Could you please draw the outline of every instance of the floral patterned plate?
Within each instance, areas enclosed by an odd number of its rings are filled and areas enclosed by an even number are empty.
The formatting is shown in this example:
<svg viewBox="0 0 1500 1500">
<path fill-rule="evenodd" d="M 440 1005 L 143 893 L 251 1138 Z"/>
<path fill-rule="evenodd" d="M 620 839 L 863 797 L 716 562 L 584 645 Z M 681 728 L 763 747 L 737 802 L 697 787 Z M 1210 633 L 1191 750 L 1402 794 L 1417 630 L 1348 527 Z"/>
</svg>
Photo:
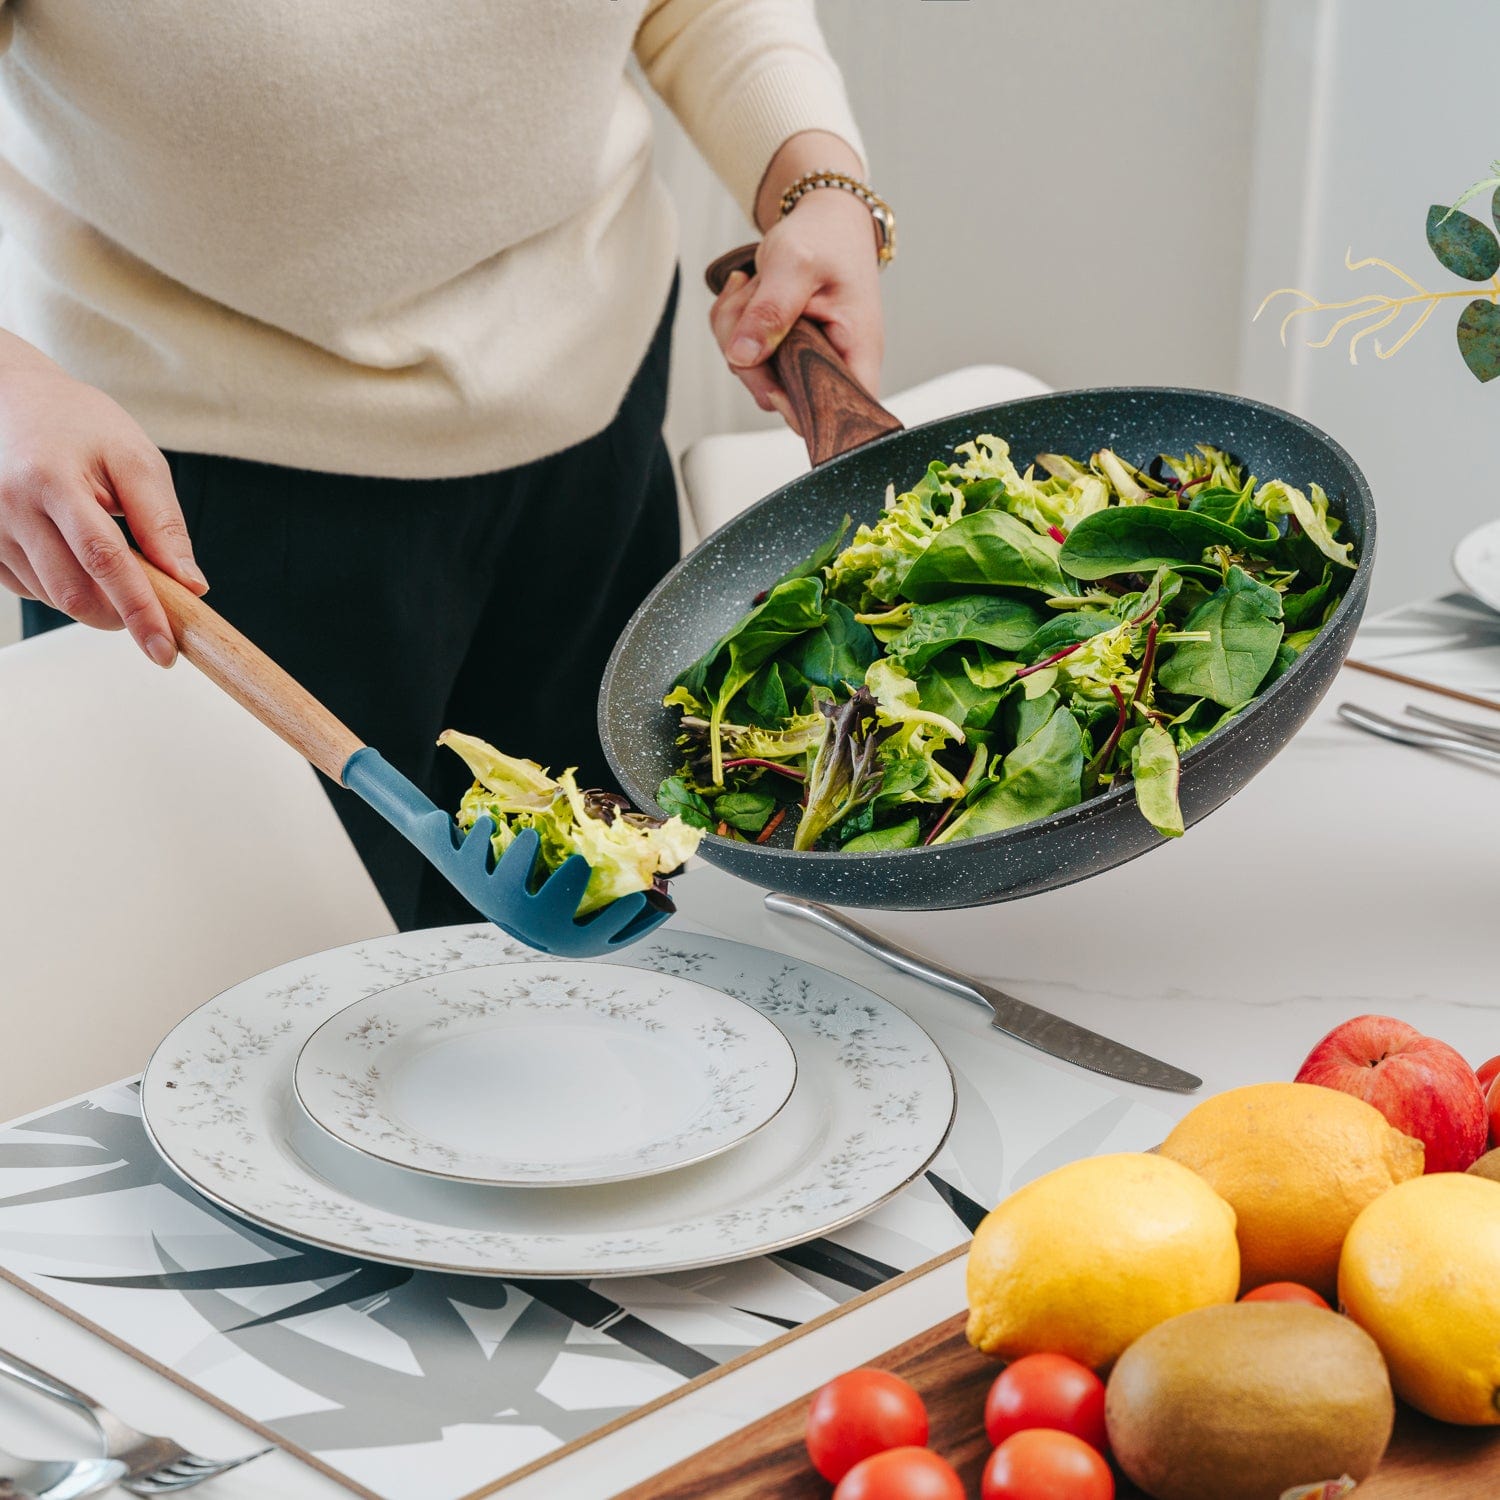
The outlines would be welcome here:
<svg viewBox="0 0 1500 1500">
<path fill-rule="evenodd" d="M 367 996 L 325 1021 L 306 1042 L 295 1065 L 294 1085 L 306 1113 L 334 1137 L 381 1160 L 441 1177 L 506 1186 L 584 1186 L 643 1177 L 717 1156 L 764 1127 L 784 1107 L 796 1081 L 796 1054 L 774 1022 L 746 1003 L 686 979 L 610 964 L 552 962 L 458 971 Z"/>
<path fill-rule="evenodd" d="M 558 966 L 483 924 L 371 940 L 282 966 L 225 992 L 181 1021 L 157 1048 L 141 1084 L 146 1129 L 169 1165 L 211 1202 L 275 1234 L 367 1259 L 435 1270 L 525 1278 L 645 1275 L 727 1262 L 776 1251 L 837 1229 L 874 1209 L 920 1176 L 946 1139 L 956 1106 L 953 1080 L 945 1060 L 927 1034 L 902 1011 L 851 981 L 786 956 L 722 939 L 672 933 L 643 940 L 611 963 L 694 981 L 744 1001 L 779 1026 L 797 1055 L 798 1077 L 789 1101 L 773 1120 L 735 1150 L 669 1173 L 600 1187 L 506 1188 L 451 1181 L 394 1167 L 335 1140 L 310 1121 L 294 1097 L 293 1064 L 311 1032 L 358 999 L 415 980 L 512 961 L 539 973 Z"/>
</svg>

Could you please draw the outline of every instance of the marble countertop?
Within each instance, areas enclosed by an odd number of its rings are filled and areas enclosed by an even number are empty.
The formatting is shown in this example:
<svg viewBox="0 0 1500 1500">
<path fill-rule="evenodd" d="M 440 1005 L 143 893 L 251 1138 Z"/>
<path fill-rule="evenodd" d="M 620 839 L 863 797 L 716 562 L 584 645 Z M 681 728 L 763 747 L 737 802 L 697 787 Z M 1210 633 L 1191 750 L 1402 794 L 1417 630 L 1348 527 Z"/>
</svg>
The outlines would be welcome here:
<svg viewBox="0 0 1500 1500">
<path fill-rule="evenodd" d="M 947 913 L 881 913 L 872 922 L 890 935 L 1054 1011 L 1203 1074 L 1204 1093 L 1255 1080 L 1290 1077 L 1311 1045 L 1334 1024 L 1364 1011 L 1392 1013 L 1453 1044 L 1474 1062 L 1500 1051 L 1495 867 L 1500 844 L 1500 770 L 1374 740 L 1336 719 L 1336 705 L 1348 699 L 1397 716 L 1417 691 L 1346 668 L 1309 726 L 1253 783 L 1181 841 L 1080 885 L 1011 904 Z M 961 1260 L 913 1281 L 509 1487 L 512 1500 L 588 1500 L 613 1495 L 845 1368 L 870 1357 L 962 1307 Z M 142 1426 L 172 1433 L 212 1454 L 253 1445 L 236 1425 L 11 1287 L 0 1287 L 5 1344 L 80 1382 Z M 778 949 L 843 972 L 903 1005 L 932 1005 L 932 992 L 811 928 L 765 913 L 758 890 L 706 868 L 680 886 L 683 921 L 699 929 Z M 1464 689 L 1500 696 L 1500 620 L 1476 613 L 1460 597 L 1396 612 L 1366 627 L 1357 654 L 1427 678 L 1460 675 Z M 218 1500 L 275 1494 L 287 1500 L 329 1500 L 346 1492 L 281 1454 L 215 1482 Z M 78 1436 L 43 1407 L 14 1412 L 6 1402 L 0 1445 L 22 1451 L 61 1451 Z M 1013 1046 L 988 1028 L 981 1010 L 970 1007 L 974 1046 Z M 1109 1084 L 1175 1114 L 1194 1100 Z M 1428 698 L 1429 707 L 1477 718 L 1486 711 Z"/>
</svg>

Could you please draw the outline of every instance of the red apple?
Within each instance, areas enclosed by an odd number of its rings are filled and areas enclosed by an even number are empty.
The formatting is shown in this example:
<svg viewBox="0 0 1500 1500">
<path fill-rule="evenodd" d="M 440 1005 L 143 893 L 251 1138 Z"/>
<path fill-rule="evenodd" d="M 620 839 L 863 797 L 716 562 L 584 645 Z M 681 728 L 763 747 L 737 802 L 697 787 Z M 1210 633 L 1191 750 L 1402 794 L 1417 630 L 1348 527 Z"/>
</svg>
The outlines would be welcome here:
<svg viewBox="0 0 1500 1500">
<path fill-rule="evenodd" d="M 1476 1069 L 1476 1074 L 1482 1089 L 1488 1091 L 1495 1077 L 1500 1074 L 1500 1054 L 1487 1060 Z"/>
<path fill-rule="evenodd" d="M 1339 1089 L 1374 1105 L 1396 1129 L 1424 1141 L 1426 1172 L 1463 1171 L 1486 1149 L 1490 1116 L 1475 1072 L 1453 1048 L 1394 1018 L 1366 1014 L 1337 1026 L 1312 1049 L 1296 1076 L 1296 1081 Z"/>
<path fill-rule="evenodd" d="M 1489 1143 L 1492 1148 L 1500 1143 L 1500 1083 L 1492 1080 L 1489 1086 L 1487 1099 Z"/>
</svg>

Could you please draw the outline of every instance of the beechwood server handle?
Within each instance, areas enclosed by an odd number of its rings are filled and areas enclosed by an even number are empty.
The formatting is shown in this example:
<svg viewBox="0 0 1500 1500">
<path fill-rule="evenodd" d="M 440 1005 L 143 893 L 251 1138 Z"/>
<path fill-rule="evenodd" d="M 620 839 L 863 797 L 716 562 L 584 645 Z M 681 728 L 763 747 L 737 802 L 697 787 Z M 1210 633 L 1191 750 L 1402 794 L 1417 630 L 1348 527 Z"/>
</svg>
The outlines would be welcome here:
<svg viewBox="0 0 1500 1500">
<path fill-rule="evenodd" d="M 364 742 L 297 681 L 203 601 L 143 557 L 136 554 L 166 612 L 181 653 L 208 678 L 338 785 L 345 765 L 354 752 L 364 747 Z"/>
<path fill-rule="evenodd" d="M 817 323 L 800 317 L 770 357 L 774 372 L 786 392 L 814 466 L 889 433 L 901 430 L 903 425 L 855 377 Z M 717 259 L 706 269 L 706 282 L 717 297 L 731 274 L 738 269 L 753 274 L 758 245 L 743 245 Z"/>
</svg>

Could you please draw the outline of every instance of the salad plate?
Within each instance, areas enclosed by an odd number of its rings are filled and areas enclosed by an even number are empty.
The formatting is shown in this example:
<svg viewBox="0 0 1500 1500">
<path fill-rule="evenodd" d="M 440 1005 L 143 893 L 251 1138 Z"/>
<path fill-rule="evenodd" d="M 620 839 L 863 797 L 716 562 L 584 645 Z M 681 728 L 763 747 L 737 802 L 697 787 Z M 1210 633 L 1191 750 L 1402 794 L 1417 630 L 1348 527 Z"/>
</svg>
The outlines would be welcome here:
<svg viewBox="0 0 1500 1500">
<path fill-rule="evenodd" d="M 1500 518 L 1486 524 L 1467 534 L 1456 546 L 1452 561 L 1453 571 L 1466 589 L 1491 609 L 1500 611 Z"/>
<path fill-rule="evenodd" d="M 392 1164 L 446 1178 L 505 1186 L 585 1186 L 642 1177 L 707 1159 L 744 1141 L 776 1116 L 792 1093 L 797 1071 L 795 1053 L 775 1023 L 749 1004 L 681 977 L 603 963 L 505 964 L 445 974 L 367 996 L 321 1023 L 302 1048 L 293 1074 L 297 1097 L 311 1119 L 343 1143 Z"/>
<path fill-rule="evenodd" d="M 849 980 L 786 956 L 717 938 L 676 933 L 635 944 L 625 963 L 647 976 L 686 979 L 737 998 L 777 1025 L 797 1057 L 797 1081 L 786 1104 L 766 1126 L 728 1153 L 670 1172 L 621 1183 L 563 1188 L 501 1187 L 450 1180 L 393 1166 L 330 1136 L 301 1110 L 292 1084 L 295 1061 L 313 1032 L 357 1000 L 441 975 L 512 965 L 520 976 L 557 966 L 482 924 L 374 939 L 282 966 L 227 990 L 179 1022 L 158 1047 L 141 1082 L 142 1114 L 148 1133 L 170 1168 L 217 1206 L 272 1233 L 358 1257 L 436 1271 L 529 1278 L 646 1275 L 751 1258 L 825 1234 L 866 1214 L 918 1178 L 946 1140 L 956 1104 L 952 1076 L 938 1047 L 904 1012 Z"/>
</svg>

